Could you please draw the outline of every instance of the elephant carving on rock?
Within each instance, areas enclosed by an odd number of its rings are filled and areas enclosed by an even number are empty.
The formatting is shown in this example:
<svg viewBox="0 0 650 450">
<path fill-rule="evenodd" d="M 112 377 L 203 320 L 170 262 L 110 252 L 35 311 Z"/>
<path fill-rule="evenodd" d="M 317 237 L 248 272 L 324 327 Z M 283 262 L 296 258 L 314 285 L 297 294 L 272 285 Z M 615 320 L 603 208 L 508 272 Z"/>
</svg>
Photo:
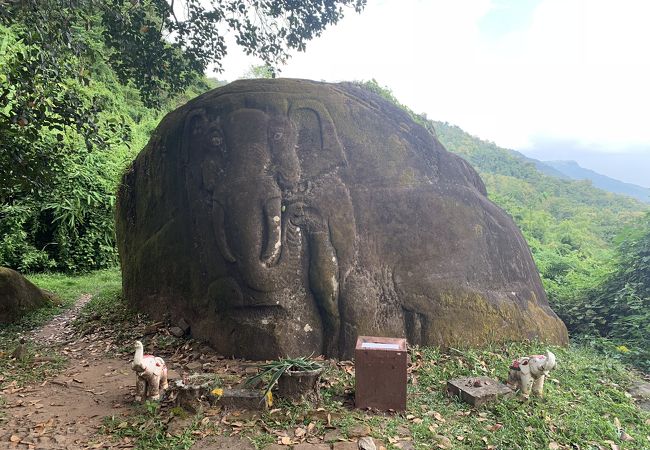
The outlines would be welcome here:
<svg viewBox="0 0 650 450">
<path fill-rule="evenodd" d="M 487 341 L 538 338 L 564 344 L 567 330 L 550 308 L 526 243 L 510 218 L 487 199 L 484 184 L 467 162 L 445 150 L 433 135 L 411 120 L 408 115 L 376 95 L 348 83 L 336 85 L 299 80 L 242 80 L 206 93 L 166 116 L 125 176 L 118 195 L 117 228 L 125 299 L 157 317 L 184 318 L 195 337 L 206 339 L 223 354 L 259 359 L 310 353 L 350 357 L 357 335 L 404 336 L 412 343 L 426 345 L 473 345 Z"/>
<path fill-rule="evenodd" d="M 214 298 L 215 308 L 222 314 L 234 317 L 250 314 L 275 315 L 274 309 L 303 310 L 301 320 L 295 331 L 305 335 L 300 345 L 316 353 L 337 354 L 340 330 L 339 285 L 342 273 L 353 264 L 356 231 L 350 195 L 337 173 L 346 166 L 344 153 L 329 115 L 319 102 L 295 101 L 285 113 L 268 112 L 255 108 L 239 108 L 229 113 L 216 115 L 203 108 L 191 111 L 185 124 L 184 152 L 188 167 L 187 176 L 188 196 L 197 220 L 207 220 L 226 271 L 209 285 L 208 291 L 217 293 Z M 267 324 L 273 331 L 278 326 L 273 316 Z M 224 286 L 228 286 L 230 294 L 224 297 Z M 236 337 L 240 326 L 233 329 Z M 241 326 L 244 335 L 249 332 Z"/>
</svg>

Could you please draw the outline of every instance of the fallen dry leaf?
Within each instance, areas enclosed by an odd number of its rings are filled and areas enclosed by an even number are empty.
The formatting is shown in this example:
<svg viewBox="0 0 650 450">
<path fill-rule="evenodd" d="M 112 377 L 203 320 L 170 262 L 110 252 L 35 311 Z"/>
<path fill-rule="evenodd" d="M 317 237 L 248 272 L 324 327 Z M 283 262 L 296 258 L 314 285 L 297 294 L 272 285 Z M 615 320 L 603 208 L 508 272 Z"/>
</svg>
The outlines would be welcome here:
<svg viewBox="0 0 650 450">
<path fill-rule="evenodd" d="M 624 441 L 628 442 L 630 441 L 634 441 L 634 438 L 628 434 L 626 432 L 622 431 L 620 437 L 621 440 Z"/>
</svg>

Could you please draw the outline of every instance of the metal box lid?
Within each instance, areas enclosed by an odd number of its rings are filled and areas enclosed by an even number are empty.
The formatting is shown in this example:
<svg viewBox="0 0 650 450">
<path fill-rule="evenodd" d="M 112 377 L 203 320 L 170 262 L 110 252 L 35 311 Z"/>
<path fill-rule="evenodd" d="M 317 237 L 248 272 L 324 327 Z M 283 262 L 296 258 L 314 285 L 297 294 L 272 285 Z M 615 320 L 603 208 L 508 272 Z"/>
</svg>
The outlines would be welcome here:
<svg viewBox="0 0 650 450">
<path fill-rule="evenodd" d="M 376 337 L 372 336 L 359 336 L 356 345 L 355 350 L 391 351 L 403 352 L 407 350 L 407 346 L 406 339 L 402 338 Z"/>
</svg>

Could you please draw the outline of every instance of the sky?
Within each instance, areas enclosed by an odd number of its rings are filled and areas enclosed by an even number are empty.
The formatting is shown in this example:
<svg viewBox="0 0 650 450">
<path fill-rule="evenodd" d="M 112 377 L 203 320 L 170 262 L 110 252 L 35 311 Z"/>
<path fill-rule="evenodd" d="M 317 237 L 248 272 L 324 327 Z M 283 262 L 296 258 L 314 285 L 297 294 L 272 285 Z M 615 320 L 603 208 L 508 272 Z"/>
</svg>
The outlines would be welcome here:
<svg viewBox="0 0 650 450">
<path fill-rule="evenodd" d="M 280 76 L 328 81 L 365 80 L 374 79 L 391 90 L 402 103 L 432 119 L 449 122 L 476 136 L 541 160 L 574 159 L 585 167 L 622 180 L 650 187 L 650 52 L 650 0 L 369 0 L 361 15 L 349 10 L 344 19 L 307 44 L 306 52 L 295 53 L 282 70 Z M 216 77 L 233 81 L 243 75 L 260 61 L 244 55 L 232 45 L 223 64 L 225 71 Z"/>
</svg>

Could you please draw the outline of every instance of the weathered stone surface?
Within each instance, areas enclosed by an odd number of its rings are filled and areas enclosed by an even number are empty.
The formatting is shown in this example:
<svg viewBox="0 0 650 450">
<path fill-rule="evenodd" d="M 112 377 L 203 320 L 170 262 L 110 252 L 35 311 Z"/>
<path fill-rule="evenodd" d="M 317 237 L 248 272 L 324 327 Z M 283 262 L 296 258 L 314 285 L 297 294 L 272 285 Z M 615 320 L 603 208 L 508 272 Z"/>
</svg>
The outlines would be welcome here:
<svg viewBox="0 0 650 450">
<path fill-rule="evenodd" d="M 640 408 L 646 411 L 650 411 L 650 383 L 643 381 L 638 381 L 630 385 L 629 392 L 635 400 Z"/>
<path fill-rule="evenodd" d="M 477 173 L 464 160 L 446 151 L 435 137 L 390 103 L 353 85 L 277 79 L 239 81 L 206 93 L 166 116 L 124 177 L 118 196 L 117 233 L 122 265 L 124 294 L 129 302 L 159 318 L 186 319 L 194 337 L 207 339 L 220 353 L 258 359 L 310 353 L 350 357 L 358 334 L 406 337 L 410 343 L 433 345 L 479 345 L 486 342 L 538 338 L 556 343 L 567 343 L 567 329 L 550 308 L 526 243 L 510 217 L 487 199 L 485 188 Z"/>
<path fill-rule="evenodd" d="M 370 434 L 371 430 L 369 426 L 365 424 L 361 424 L 353 426 L 349 429 L 347 433 L 350 438 L 357 438 L 367 436 Z"/>
<path fill-rule="evenodd" d="M 355 442 L 337 442 L 332 445 L 333 450 L 358 450 L 358 444 L 355 440 Z"/>
<path fill-rule="evenodd" d="M 258 390 L 239 388 L 234 388 L 232 389 L 224 389 L 223 393 L 218 400 L 217 404 L 227 408 L 256 410 L 261 410 L 266 409 L 267 404 L 262 391 Z"/>
<path fill-rule="evenodd" d="M 191 447 L 191 450 L 255 450 L 255 447 L 249 440 L 237 437 L 217 436 L 215 437 L 210 437 L 199 440 Z"/>
<path fill-rule="evenodd" d="M 0 267 L 0 323 L 9 323 L 18 319 L 27 313 L 33 310 L 46 305 L 50 301 L 54 300 L 53 294 L 40 289 L 24 277 L 19 273 L 9 268 Z"/>
<path fill-rule="evenodd" d="M 331 446 L 328 444 L 319 444 L 305 443 L 301 443 L 294 446 L 292 450 L 330 450 Z"/>
<path fill-rule="evenodd" d="M 477 377 L 466 377 L 458 378 L 448 381 L 447 386 L 448 395 L 460 397 L 465 402 L 477 407 L 496 400 L 499 398 L 510 396 L 514 393 L 508 386 L 488 377 L 481 376 Z"/>
</svg>

